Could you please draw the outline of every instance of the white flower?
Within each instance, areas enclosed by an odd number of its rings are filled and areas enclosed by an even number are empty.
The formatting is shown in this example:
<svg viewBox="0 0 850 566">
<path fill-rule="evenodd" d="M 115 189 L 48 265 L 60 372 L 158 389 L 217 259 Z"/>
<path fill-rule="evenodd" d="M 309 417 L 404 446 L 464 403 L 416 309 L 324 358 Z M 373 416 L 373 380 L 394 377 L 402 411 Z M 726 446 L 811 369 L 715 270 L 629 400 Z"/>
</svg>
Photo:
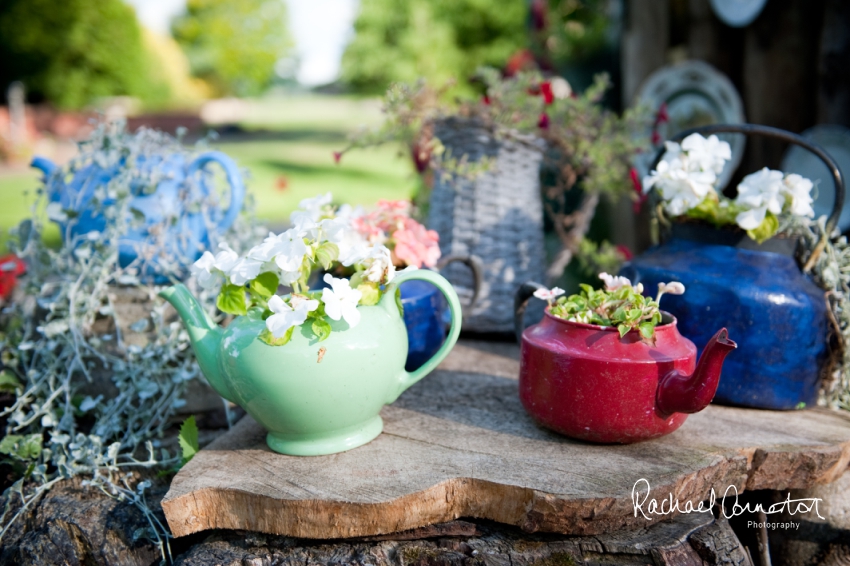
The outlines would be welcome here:
<svg viewBox="0 0 850 566">
<path fill-rule="evenodd" d="M 659 283 L 659 293 L 661 294 L 666 293 L 674 295 L 680 295 L 684 294 L 685 290 L 685 286 L 680 282 L 675 281 L 668 283 Z"/>
<path fill-rule="evenodd" d="M 814 217 L 814 211 L 811 205 L 813 201 L 811 194 L 813 186 L 812 181 L 797 174 L 790 174 L 785 176 L 783 182 L 785 193 L 790 199 L 790 212 L 795 215 L 802 216 Z"/>
<path fill-rule="evenodd" d="M 714 193 L 714 185 L 717 176 L 711 171 L 695 172 L 686 170 L 684 162 L 678 158 L 671 161 L 663 161 L 659 162 L 657 169 L 644 179 L 644 188 L 645 192 L 655 187 L 664 201 L 666 210 L 674 216 L 682 215 L 692 208 L 700 204 L 709 193 Z"/>
<path fill-rule="evenodd" d="M 378 245 L 373 247 L 369 255 L 363 262 L 367 268 L 365 274 L 366 279 L 372 282 L 379 283 L 387 283 L 391 282 L 395 274 L 395 267 L 392 262 L 390 249 L 382 245 Z"/>
<path fill-rule="evenodd" d="M 324 208 L 331 204 L 332 200 L 332 192 L 327 192 L 326 194 L 303 200 L 299 202 L 299 208 L 314 215 L 314 221 L 318 221 L 322 213 Z"/>
<path fill-rule="evenodd" d="M 362 293 L 359 290 L 350 288 L 350 281 L 346 279 L 336 278 L 326 273 L 323 280 L 332 287 L 323 289 L 322 300 L 325 307 L 325 312 L 329 318 L 337 321 L 342 318 L 353 328 L 360 322 L 360 313 L 357 309 L 357 305 L 362 297 Z"/>
<path fill-rule="evenodd" d="M 763 221 L 768 210 L 774 214 L 781 214 L 785 201 L 783 178 L 784 174 L 780 171 L 771 170 L 765 167 L 761 170 L 746 176 L 738 186 L 738 195 L 734 201 L 740 206 L 751 208 L 736 215 L 736 222 L 741 228 L 748 230 L 757 228 Z"/>
<path fill-rule="evenodd" d="M 296 211 L 291 214 L 290 219 L 292 226 L 291 230 L 293 230 L 300 236 L 315 240 L 318 233 L 318 224 L 311 213 L 302 211 Z"/>
<path fill-rule="evenodd" d="M 557 287 L 555 287 L 550 290 L 544 288 L 538 289 L 532 294 L 537 298 L 546 301 L 551 304 L 553 300 L 559 296 L 563 295 L 565 292 L 564 290 Z"/>
<path fill-rule="evenodd" d="M 205 251 L 199 259 L 192 265 L 191 272 L 202 288 L 206 289 L 210 289 L 216 286 L 217 282 L 221 279 L 221 275 L 214 270 L 215 258 L 211 252 Z"/>
<path fill-rule="evenodd" d="M 267 328 L 272 334 L 275 339 L 283 337 L 290 328 L 303 324 L 306 320 L 309 312 L 316 310 L 319 305 L 319 301 L 308 299 L 304 297 L 296 295 L 290 298 L 290 304 L 288 304 L 275 294 L 269 300 L 268 307 L 274 313 L 265 320 Z"/>
<path fill-rule="evenodd" d="M 745 230 L 751 230 L 756 228 L 762 224 L 766 215 L 767 210 L 767 206 L 753 208 L 742 212 L 736 215 L 736 222 L 739 227 Z"/>
<path fill-rule="evenodd" d="M 312 234 L 311 239 L 316 239 L 316 235 L 314 232 L 317 228 L 317 224 L 325 212 L 326 207 L 332 202 L 332 195 L 329 191 L 328 193 L 311 198 L 302 200 L 299 204 L 299 210 L 294 211 L 290 217 L 290 221 L 293 227 L 299 234 L 308 236 Z"/>
<path fill-rule="evenodd" d="M 230 282 L 235 285 L 244 285 L 257 277 L 260 273 L 264 263 L 265 262 L 247 257 L 239 259 L 235 265 L 230 269 L 229 274 Z"/>
<path fill-rule="evenodd" d="M 222 242 L 219 246 L 220 251 L 216 254 L 214 268 L 227 275 L 233 267 L 239 262 L 239 255 L 233 250 L 226 243 Z"/>
<path fill-rule="evenodd" d="M 706 138 L 696 133 L 690 135 L 684 139 L 680 148 L 687 153 L 687 165 L 689 170 L 703 172 L 708 171 L 718 174 L 722 172 L 726 162 L 732 158 L 730 144 L 720 140 L 715 134 Z"/>
<path fill-rule="evenodd" d="M 221 251 L 214 256 L 211 252 L 205 251 L 199 259 L 193 264 L 191 269 L 192 273 L 202 288 L 209 289 L 214 288 L 222 279 L 222 275 L 229 275 L 230 271 L 239 261 L 239 256 L 225 243 L 221 243 L 219 247 Z"/>
<path fill-rule="evenodd" d="M 359 232 L 352 230 L 347 230 L 340 241 L 336 242 L 339 249 L 339 262 L 345 266 L 350 266 L 363 261 L 368 257 L 371 251 L 372 247 L 366 239 Z"/>
<path fill-rule="evenodd" d="M 632 286 L 631 282 L 628 278 L 620 276 L 613 276 L 603 272 L 599 274 L 599 278 L 605 283 L 606 290 L 610 291 L 614 291 L 626 286 Z"/>
</svg>

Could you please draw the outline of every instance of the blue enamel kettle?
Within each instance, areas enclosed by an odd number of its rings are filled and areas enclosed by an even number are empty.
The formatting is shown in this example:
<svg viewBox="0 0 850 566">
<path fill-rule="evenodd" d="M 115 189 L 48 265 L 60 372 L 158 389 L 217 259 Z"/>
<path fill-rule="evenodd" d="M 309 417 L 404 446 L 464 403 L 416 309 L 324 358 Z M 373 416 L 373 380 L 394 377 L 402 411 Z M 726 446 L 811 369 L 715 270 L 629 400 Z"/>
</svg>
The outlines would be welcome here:
<svg viewBox="0 0 850 566">
<path fill-rule="evenodd" d="M 659 282 L 680 281 L 688 288 L 684 295 L 665 297 L 665 308 L 678 319 L 680 332 L 695 343 L 701 353 L 716 327 L 726 327 L 739 344 L 738 351 L 728 357 L 715 399 L 719 403 L 766 409 L 793 409 L 817 404 L 821 373 L 828 358 L 830 329 L 825 294 L 802 270 L 796 259 L 797 241 L 777 236 L 759 245 L 741 230 L 719 229 L 693 224 L 673 224 L 670 237 L 660 245 L 650 249 L 624 266 L 620 273 L 652 291 Z M 742 124 L 706 126 L 682 132 L 671 139 L 678 142 L 691 134 L 738 133 L 771 137 L 804 147 L 819 157 L 832 173 L 836 189 L 834 206 L 826 224 L 825 234 L 831 234 L 838 220 L 844 201 L 844 182 L 836 163 L 823 149 L 792 133 L 763 126 Z M 653 165 L 653 170 L 664 153 L 661 149 Z"/>
<path fill-rule="evenodd" d="M 62 210 L 72 212 L 71 217 L 53 220 L 59 225 L 63 241 L 68 245 L 93 232 L 102 232 L 110 221 L 103 212 L 117 200 L 102 189 L 126 167 L 135 167 L 142 177 L 158 180 L 154 187 L 132 186 L 126 229 L 118 241 L 119 263 L 122 268 L 136 263 L 140 268 L 140 275 L 161 284 L 168 282 L 169 276 L 181 275 L 209 246 L 209 230 L 222 232 L 231 226 L 242 209 L 245 189 L 238 166 L 226 155 L 215 150 L 200 154 L 189 162 L 184 152 L 138 156 L 132 165 L 124 160 L 105 168 L 95 161 L 81 168 L 66 183 L 64 170 L 46 158 L 36 156 L 30 164 L 44 173 L 45 190 L 51 203 L 59 203 Z M 214 161 L 224 169 L 230 191 L 230 204 L 226 211 L 205 205 L 210 194 L 206 166 Z"/>
</svg>

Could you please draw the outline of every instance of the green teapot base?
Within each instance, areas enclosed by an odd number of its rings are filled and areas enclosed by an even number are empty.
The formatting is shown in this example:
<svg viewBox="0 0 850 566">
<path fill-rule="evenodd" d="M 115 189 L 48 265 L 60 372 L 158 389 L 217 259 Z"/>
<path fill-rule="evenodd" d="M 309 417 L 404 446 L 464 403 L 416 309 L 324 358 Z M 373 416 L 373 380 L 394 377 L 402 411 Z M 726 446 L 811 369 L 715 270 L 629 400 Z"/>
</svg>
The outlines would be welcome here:
<svg viewBox="0 0 850 566">
<path fill-rule="evenodd" d="M 379 415 L 371 419 L 357 425 L 322 435 L 305 437 L 305 435 L 291 436 L 269 432 L 267 436 L 267 445 L 274 451 L 282 454 L 298 456 L 313 456 L 324 455 L 342 452 L 364 445 L 374 439 L 383 431 L 383 421 Z"/>
</svg>

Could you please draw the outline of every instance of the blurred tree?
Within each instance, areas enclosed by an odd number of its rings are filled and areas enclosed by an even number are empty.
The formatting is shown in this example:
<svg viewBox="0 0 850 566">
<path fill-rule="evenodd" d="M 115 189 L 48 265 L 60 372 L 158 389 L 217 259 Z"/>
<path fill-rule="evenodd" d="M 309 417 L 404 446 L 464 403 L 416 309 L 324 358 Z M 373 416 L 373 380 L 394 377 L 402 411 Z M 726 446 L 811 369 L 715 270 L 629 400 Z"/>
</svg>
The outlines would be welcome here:
<svg viewBox="0 0 850 566">
<path fill-rule="evenodd" d="M 286 25 L 286 11 L 283 0 L 188 0 L 186 13 L 175 20 L 172 25 L 172 33 L 189 58 L 193 75 L 206 81 L 218 95 L 231 94 L 241 96 L 260 94 L 273 80 L 275 63 L 287 54 L 292 45 Z"/>
<path fill-rule="evenodd" d="M 527 45 L 527 0 L 361 0 L 359 14 L 354 26 L 356 35 L 345 51 L 342 62 L 342 80 L 360 92 L 381 93 L 393 82 L 413 82 L 422 77 L 433 85 L 443 84 L 449 79 L 457 79 L 460 91 L 469 90 L 468 81 L 480 65 L 501 67 L 512 54 Z"/>
<path fill-rule="evenodd" d="M 3 0 L 0 4 L 0 84 L 4 94 L 11 81 L 23 80 L 32 100 L 47 100 L 63 108 L 79 108 L 99 97 L 118 95 L 129 95 L 160 103 L 169 97 L 168 87 L 161 81 L 149 80 L 149 61 L 142 43 L 141 32 L 133 9 L 119 0 Z"/>
</svg>

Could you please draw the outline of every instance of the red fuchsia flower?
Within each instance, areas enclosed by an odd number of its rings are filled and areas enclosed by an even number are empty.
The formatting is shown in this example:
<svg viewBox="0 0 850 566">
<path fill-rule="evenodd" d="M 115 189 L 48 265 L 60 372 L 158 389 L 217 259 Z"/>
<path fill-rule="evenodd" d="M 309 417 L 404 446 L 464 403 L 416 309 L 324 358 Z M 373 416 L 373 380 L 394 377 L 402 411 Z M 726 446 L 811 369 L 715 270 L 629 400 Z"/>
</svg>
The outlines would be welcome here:
<svg viewBox="0 0 850 566">
<path fill-rule="evenodd" d="M 550 122 L 549 117 L 544 111 L 540 116 L 537 124 L 539 128 L 544 129 L 548 129 L 549 125 Z"/>
<path fill-rule="evenodd" d="M 615 246 L 615 247 L 619 254 L 623 257 L 624 261 L 630 261 L 634 256 L 630 249 L 624 245 L 620 244 Z"/>
<path fill-rule="evenodd" d="M 488 106 L 491 104 L 491 100 L 489 96 L 486 93 L 482 98 L 482 102 L 483 104 Z"/>
<path fill-rule="evenodd" d="M 648 195 L 644 193 L 642 184 L 638 172 L 635 168 L 631 168 L 629 174 L 634 190 L 638 196 L 636 200 L 633 203 L 633 210 L 634 214 L 639 214 L 643 203 L 648 199 Z"/>
<path fill-rule="evenodd" d="M 551 83 L 548 81 L 544 81 L 546 82 L 541 83 L 540 88 L 541 93 L 544 99 L 544 104 L 548 105 L 552 104 L 554 100 L 554 95 L 552 89 Z"/>
<path fill-rule="evenodd" d="M 667 108 L 666 102 L 662 102 L 656 115 L 655 120 L 655 124 L 657 125 L 669 122 L 669 116 Z"/>
<path fill-rule="evenodd" d="M 343 155 L 342 152 L 333 152 L 333 156 L 335 164 L 339 164 Z"/>
<path fill-rule="evenodd" d="M 651 143 L 654 145 L 660 145 L 662 140 L 661 136 L 657 130 L 653 130 L 651 137 Z"/>
<path fill-rule="evenodd" d="M 408 266 L 423 267 L 434 267 L 439 259 L 441 254 L 439 246 L 439 237 L 436 231 L 427 229 L 413 219 L 406 218 L 402 228 L 392 233 L 392 238 L 396 244 L 393 250 L 394 255 Z"/>
<path fill-rule="evenodd" d="M 17 282 L 17 278 L 26 272 L 26 264 L 16 254 L 11 254 L 0 257 L 0 303 L 10 298 Z"/>
</svg>

